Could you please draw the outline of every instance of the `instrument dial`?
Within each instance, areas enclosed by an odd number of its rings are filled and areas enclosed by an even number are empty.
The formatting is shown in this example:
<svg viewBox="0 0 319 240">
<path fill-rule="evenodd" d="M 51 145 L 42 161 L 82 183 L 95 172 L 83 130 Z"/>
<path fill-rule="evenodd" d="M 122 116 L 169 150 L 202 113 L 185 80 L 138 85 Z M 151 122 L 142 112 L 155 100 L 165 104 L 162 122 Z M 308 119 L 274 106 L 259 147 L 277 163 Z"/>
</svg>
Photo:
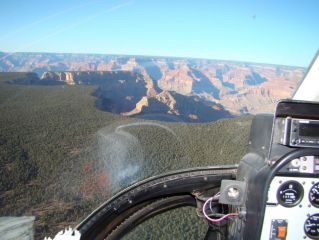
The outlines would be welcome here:
<svg viewBox="0 0 319 240">
<path fill-rule="evenodd" d="M 319 214 L 315 214 L 311 216 L 305 221 L 304 228 L 305 233 L 309 238 L 314 239 L 319 239 Z"/>
<path fill-rule="evenodd" d="M 319 206 L 319 182 L 318 182 L 314 184 L 310 190 L 309 195 L 309 200 L 313 206 L 318 208 Z"/>
<path fill-rule="evenodd" d="M 287 207 L 292 207 L 296 205 L 302 200 L 304 192 L 302 185 L 299 182 L 295 181 L 286 181 L 288 182 L 284 182 L 279 188 L 277 192 L 277 199 L 280 205 Z"/>
</svg>

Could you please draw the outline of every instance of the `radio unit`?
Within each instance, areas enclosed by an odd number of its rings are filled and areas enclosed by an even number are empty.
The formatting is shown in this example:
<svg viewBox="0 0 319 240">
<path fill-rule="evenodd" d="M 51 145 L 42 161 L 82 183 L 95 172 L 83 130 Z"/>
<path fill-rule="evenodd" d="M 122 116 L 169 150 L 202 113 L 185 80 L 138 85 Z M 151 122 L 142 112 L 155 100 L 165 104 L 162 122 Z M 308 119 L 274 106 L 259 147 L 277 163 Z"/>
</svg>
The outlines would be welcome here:
<svg viewBox="0 0 319 240">
<path fill-rule="evenodd" d="M 287 146 L 296 147 L 319 147 L 319 120 L 301 119 L 288 117 L 281 120 L 280 128 L 282 129 L 279 143 Z"/>
</svg>

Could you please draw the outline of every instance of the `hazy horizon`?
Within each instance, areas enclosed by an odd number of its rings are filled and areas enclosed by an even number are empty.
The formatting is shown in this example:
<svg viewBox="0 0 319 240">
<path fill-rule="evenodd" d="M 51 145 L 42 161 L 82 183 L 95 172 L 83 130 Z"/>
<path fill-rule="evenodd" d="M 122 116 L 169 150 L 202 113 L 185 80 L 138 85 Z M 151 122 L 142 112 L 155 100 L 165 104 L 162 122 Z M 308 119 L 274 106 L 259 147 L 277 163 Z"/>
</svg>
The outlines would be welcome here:
<svg viewBox="0 0 319 240">
<path fill-rule="evenodd" d="M 260 1 L 202 1 L 198 2 L 186 1 L 163 1 L 153 2 L 142 0 L 122 0 L 116 1 L 88 0 L 78 0 L 46 2 L 34 0 L 24 1 L 12 0 L 1 3 L 2 13 L 0 17 L 0 46 L 4 52 L 34 52 L 71 53 L 123 55 L 170 56 L 188 58 L 211 59 L 218 59 L 292 66 L 308 66 L 318 49 L 319 35 L 318 28 L 319 16 L 316 11 L 319 7 L 319 2 L 312 0 L 304 2 L 280 1 L 270 0 L 266 2 Z"/>
<path fill-rule="evenodd" d="M 18 54 L 50 54 L 83 55 L 98 55 L 126 57 L 137 57 L 154 58 L 158 58 L 179 59 L 189 59 L 200 60 L 217 61 L 221 61 L 239 63 L 261 64 L 270 65 L 282 66 L 293 67 L 308 68 L 310 64 L 312 60 L 312 58 L 309 63 L 309 64 L 305 65 L 306 66 L 294 65 L 288 65 L 275 63 L 267 62 L 263 62 L 249 61 L 237 59 L 231 59 L 211 58 L 207 58 L 180 56 L 173 56 L 157 55 L 135 54 L 129 54 L 107 53 L 94 53 L 90 52 L 86 53 L 82 52 L 54 52 L 38 51 L 26 52 L 28 51 L 18 52 L 8 52 L 0 50 L 0 54 L 1 53 L 7 54 L 3 57 L 6 58 L 11 55 Z M 0 57 L 0 61 L 4 59 Z M 315 55 L 314 53 L 313 58 Z"/>
</svg>

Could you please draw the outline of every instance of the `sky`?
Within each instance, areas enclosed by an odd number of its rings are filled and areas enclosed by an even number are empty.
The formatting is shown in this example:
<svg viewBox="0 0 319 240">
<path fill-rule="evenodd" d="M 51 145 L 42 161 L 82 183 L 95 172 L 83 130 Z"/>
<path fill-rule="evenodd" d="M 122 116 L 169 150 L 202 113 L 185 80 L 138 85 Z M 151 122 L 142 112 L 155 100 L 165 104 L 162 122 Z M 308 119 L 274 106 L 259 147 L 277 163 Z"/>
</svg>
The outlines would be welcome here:
<svg viewBox="0 0 319 240">
<path fill-rule="evenodd" d="M 226 0 L 222 1 L 204 0 L 86 0 L 56 0 L 52 1 L 34 0 L 0 0 L 0 51 L 7 52 L 48 52 L 118 54 L 187 57 L 232 60 L 300 66 L 307 67 L 319 48 L 319 1 L 315 0 Z"/>
</svg>

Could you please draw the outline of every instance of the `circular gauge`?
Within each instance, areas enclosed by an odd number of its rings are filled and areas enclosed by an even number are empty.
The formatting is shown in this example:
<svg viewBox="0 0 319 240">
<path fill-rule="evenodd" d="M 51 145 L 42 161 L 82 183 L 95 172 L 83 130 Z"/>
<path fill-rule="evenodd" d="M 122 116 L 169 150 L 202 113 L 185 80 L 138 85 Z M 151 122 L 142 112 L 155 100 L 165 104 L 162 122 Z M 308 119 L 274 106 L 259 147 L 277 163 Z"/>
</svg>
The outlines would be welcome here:
<svg viewBox="0 0 319 240">
<path fill-rule="evenodd" d="M 310 190 L 309 195 L 309 200 L 313 206 L 318 207 L 319 207 L 319 182 L 318 182 L 314 184 Z"/>
<path fill-rule="evenodd" d="M 307 218 L 304 225 L 304 230 L 307 236 L 312 239 L 319 239 L 319 214 L 315 214 Z"/>
<path fill-rule="evenodd" d="M 279 188 L 277 192 L 277 199 L 280 205 L 287 207 L 292 207 L 296 205 L 302 200 L 304 192 L 302 185 L 299 182 L 295 181 L 286 181 L 288 182 L 284 182 Z"/>
</svg>

